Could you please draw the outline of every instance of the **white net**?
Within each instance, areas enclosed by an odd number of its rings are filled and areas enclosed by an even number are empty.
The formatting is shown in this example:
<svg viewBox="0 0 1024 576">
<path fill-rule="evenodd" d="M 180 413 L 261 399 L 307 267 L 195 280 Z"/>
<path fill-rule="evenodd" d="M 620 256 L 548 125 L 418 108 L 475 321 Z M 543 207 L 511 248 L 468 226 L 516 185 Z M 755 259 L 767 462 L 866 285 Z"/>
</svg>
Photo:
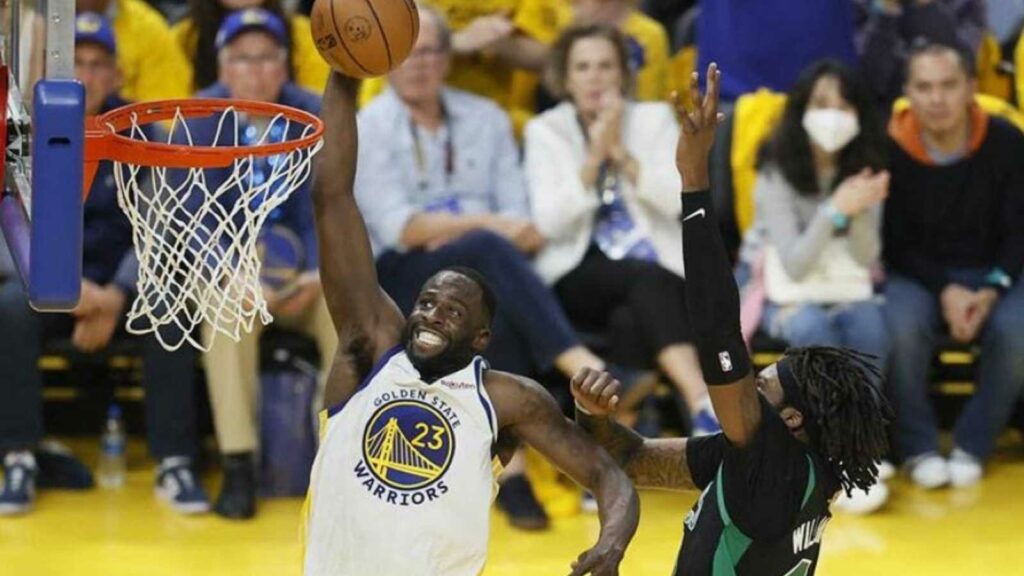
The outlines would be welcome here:
<svg viewBox="0 0 1024 576">
<path fill-rule="evenodd" d="M 242 155 L 226 168 L 172 168 L 115 162 L 113 172 L 118 190 L 118 202 L 130 221 L 139 267 L 136 298 L 128 314 L 127 330 L 136 334 L 152 334 L 167 350 L 176 350 L 186 342 L 201 350 L 208 351 L 216 337 L 227 336 L 238 342 L 243 331 L 251 332 L 254 322 L 271 323 L 260 280 L 261 263 L 257 249 L 257 238 L 269 216 L 309 179 L 312 159 L 323 144 L 319 139 L 315 145 L 268 157 Z M 280 115 L 251 119 L 232 107 L 207 119 L 187 120 L 179 112 L 170 124 L 167 142 L 192 146 L 256 146 L 301 138 L 313 133 L 316 128 Z M 122 135 L 148 142 L 154 129 L 143 128 L 133 116 L 131 129 Z M 204 338 L 203 324 L 209 325 L 208 338 Z M 209 140 L 194 141 L 195 136 Z"/>
</svg>

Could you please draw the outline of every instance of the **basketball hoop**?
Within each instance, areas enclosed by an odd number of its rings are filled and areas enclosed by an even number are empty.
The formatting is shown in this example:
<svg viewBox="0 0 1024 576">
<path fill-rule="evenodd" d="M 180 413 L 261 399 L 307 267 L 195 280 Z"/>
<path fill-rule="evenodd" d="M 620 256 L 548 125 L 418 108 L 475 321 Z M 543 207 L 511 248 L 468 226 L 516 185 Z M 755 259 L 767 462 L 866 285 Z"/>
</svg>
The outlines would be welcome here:
<svg viewBox="0 0 1024 576">
<path fill-rule="evenodd" d="M 313 114 L 277 104 L 223 99 L 184 99 L 132 104 L 87 120 L 85 188 L 88 192 L 101 160 L 112 160 L 119 205 L 128 217 L 139 262 L 138 295 L 128 313 L 127 330 L 134 334 L 153 334 L 167 350 L 176 350 L 186 342 L 201 350 L 208 350 L 219 333 L 238 341 L 242 330 L 251 331 L 256 319 L 267 325 L 272 319 L 262 292 L 257 239 L 270 214 L 310 177 L 312 159 L 322 146 L 323 122 Z M 210 142 L 195 143 L 193 133 L 201 123 L 214 135 Z M 205 322 L 212 328 L 208 342 L 195 329 Z M 146 134 L 158 128 L 168 134 L 157 142 Z M 207 180 L 223 177 L 223 182 L 211 190 Z"/>
</svg>

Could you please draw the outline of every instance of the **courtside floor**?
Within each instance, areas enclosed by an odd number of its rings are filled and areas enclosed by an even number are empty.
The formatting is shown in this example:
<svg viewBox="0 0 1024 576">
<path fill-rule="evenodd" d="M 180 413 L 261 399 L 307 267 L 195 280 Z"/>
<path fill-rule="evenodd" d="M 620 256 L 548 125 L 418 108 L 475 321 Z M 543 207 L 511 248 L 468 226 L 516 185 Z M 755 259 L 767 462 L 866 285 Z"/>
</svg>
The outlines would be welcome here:
<svg viewBox="0 0 1024 576">
<path fill-rule="evenodd" d="M 300 572 L 298 533 L 299 499 L 264 502 L 255 522 L 235 523 L 212 517 L 184 518 L 163 507 L 152 495 L 152 470 L 137 442 L 133 446 L 128 485 L 120 491 L 42 492 L 33 515 L 22 518 L 0 518 L 0 576 L 103 576 L 142 575 L 165 576 L 298 576 Z M 1002 450 L 987 480 L 975 489 L 926 493 L 900 481 L 893 483 L 894 497 L 884 513 L 866 518 L 837 516 L 827 529 L 820 576 L 916 575 L 941 576 L 987 575 L 1024 576 L 1024 459 L 1019 441 Z M 526 534 L 510 529 L 500 513 L 492 515 L 492 547 L 486 576 L 568 575 L 570 561 L 597 536 L 597 516 L 583 515 L 556 522 L 552 530 L 541 534 Z M 643 492 L 641 528 L 623 564 L 622 575 L 668 576 L 674 564 L 684 513 L 699 494 Z M 207 478 L 207 488 L 216 488 L 217 478 Z"/>
</svg>

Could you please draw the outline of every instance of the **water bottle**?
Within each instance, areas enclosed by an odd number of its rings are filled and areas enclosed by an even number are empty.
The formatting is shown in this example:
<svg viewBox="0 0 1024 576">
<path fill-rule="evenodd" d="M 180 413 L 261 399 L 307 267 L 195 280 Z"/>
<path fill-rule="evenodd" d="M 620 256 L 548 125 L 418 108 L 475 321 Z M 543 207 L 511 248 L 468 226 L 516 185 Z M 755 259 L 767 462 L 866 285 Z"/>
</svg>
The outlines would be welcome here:
<svg viewBox="0 0 1024 576">
<path fill-rule="evenodd" d="M 126 476 L 126 436 L 120 406 L 116 404 L 111 404 L 108 410 L 107 417 L 101 437 L 101 450 L 97 478 L 99 485 L 104 488 L 119 488 L 124 485 Z"/>
</svg>

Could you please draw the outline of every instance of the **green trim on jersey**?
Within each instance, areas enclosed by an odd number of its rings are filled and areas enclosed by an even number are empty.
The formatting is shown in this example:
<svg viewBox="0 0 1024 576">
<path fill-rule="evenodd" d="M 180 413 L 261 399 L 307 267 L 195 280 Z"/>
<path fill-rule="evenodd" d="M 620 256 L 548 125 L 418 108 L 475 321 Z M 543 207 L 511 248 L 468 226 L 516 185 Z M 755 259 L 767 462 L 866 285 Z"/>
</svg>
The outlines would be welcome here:
<svg viewBox="0 0 1024 576">
<path fill-rule="evenodd" d="M 736 567 L 752 543 L 752 539 L 739 530 L 733 523 L 726 506 L 723 485 L 722 464 L 720 464 L 716 476 L 716 496 L 719 513 L 724 527 L 721 534 L 713 557 L 712 576 L 736 576 Z M 806 506 L 812 495 L 816 484 L 816 478 L 813 461 L 808 454 L 809 474 L 807 484 L 801 506 L 801 510 Z M 806 567 L 802 562 L 799 566 L 804 566 L 806 573 Z"/>
<path fill-rule="evenodd" d="M 801 506 L 801 510 L 806 506 L 812 495 L 816 484 L 815 468 L 813 462 L 809 454 L 807 458 L 809 465 L 809 475 L 804 497 Z"/>
</svg>

